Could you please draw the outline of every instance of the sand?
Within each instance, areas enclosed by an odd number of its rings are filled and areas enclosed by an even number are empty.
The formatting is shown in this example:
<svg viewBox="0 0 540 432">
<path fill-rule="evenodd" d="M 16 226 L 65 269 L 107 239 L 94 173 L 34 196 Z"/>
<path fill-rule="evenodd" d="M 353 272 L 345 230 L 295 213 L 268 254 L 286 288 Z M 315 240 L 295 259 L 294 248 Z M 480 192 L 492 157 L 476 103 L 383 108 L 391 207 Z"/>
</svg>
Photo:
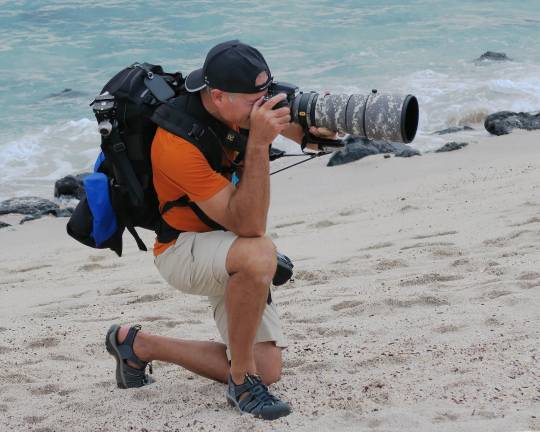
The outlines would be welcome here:
<svg viewBox="0 0 540 432">
<path fill-rule="evenodd" d="M 345 166 L 326 168 L 323 158 L 274 176 L 269 231 L 279 249 L 295 261 L 295 280 L 275 290 L 274 296 L 291 346 L 284 353 L 284 373 L 274 391 L 292 404 L 294 413 L 271 423 L 239 415 L 225 403 L 224 386 L 196 376 L 171 364 L 154 363 L 155 383 L 141 389 L 119 390 L 114 383 L 114 360 L 105 352 L 104 335 L 111 323 L 141 323 L 146 331 L 177 337 L 220 340 L 205 299 L 177 293 L 162 280 L 153 265 L 151 253 L 140 253 L 128 235 L 123 258 L 79 245 L 65 234 L 66 219 L 48 218 L 0 230 L 0 430 L 13 431 L 233 431 L 389 431 L 501 431 L 540 430 L 540 317 L 540 133 L 522 132 L 503 137 L 483 137 L 462 150 L 407 159 L 374 156 Z M 152 233 L 143 235 L 150 245 Z"/>
</svg>

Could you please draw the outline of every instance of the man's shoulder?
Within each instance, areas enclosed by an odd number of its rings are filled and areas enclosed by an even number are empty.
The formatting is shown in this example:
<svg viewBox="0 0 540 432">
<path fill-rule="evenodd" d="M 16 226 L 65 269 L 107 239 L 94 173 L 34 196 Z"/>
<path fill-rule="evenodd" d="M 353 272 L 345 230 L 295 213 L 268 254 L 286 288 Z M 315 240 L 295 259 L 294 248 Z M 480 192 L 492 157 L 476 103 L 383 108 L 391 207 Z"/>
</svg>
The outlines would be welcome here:
<svg viewBox="0 0 540 432">
<path fill-rule="evenodd" d="M 205 158 L 195 144 L 160 127 L 158 127 L 152 143 L 152 147 L 151 152 L 153 161 L 158 159 L 165 158 L 199 159 L 200 157 Z"/>
</svg>

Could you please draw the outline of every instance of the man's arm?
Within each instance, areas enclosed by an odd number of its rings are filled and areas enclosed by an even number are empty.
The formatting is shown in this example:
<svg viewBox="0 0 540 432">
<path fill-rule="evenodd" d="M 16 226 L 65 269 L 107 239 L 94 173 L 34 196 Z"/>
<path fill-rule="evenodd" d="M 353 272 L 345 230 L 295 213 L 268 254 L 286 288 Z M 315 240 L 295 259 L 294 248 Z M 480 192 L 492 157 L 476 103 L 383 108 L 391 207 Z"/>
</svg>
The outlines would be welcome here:
<svg viewBox="0 0 540 432">
<path fill-rule="evenodd" d="M 289 107 L 272 110 L 273 106 L 286 97 L 280 94 L 275 96 L 265 103 L 262 98 L 254 104 L 250 118 L 250 131 L 247 146 L 242 179 L 237 189 L 230 184 L 208 200 L 196 203 L 209 217 L 237 235 L 245 237 L 257 237 L 265 234 L 270 195 L 269 160 L 268 146 L 275 138 L 290 122 Z"/>
</svg>

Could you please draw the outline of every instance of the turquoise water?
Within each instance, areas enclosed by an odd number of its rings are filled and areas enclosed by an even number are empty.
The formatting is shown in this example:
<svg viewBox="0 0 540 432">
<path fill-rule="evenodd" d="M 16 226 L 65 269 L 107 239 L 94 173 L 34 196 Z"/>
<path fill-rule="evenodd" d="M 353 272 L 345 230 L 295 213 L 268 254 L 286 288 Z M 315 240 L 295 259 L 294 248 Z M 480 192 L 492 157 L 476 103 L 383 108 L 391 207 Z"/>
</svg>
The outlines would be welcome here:
<svg viewBox="0 0 540 432">
<path fill-rule="evenodd" d="M 374 88 L 388 92 L 412 93 L 418 96 L 421 108 L 420 132 L 414 146 L 428 151 L 438 144 L 429 132 L 452 125 L 475 123 L 491 112 L 505 109 L 531 111 L 540 110 L 540 0 L 510 1 L 419 0 L 401 1 L 300 1 L 289 4 L 274 0 L 264 2 L 236 1 L 106 1 L 83 3 L 68 1 L 0 1 L 0 103 L 3 109 L 0 121 L 0 199 L 31 193 L 49 197 L 52 192 L 52 182 L 60 176 L 88 168 L 95 157 L 99 141 L 88 103 L 114 72 L 138 60 L 161 64 L 168 69 L 188 72 L 200 66 L 208 49 L 220 41 L 237 38 L 256 46 L 263 52 L 276 78 L 296 84 L 305 89 L 339 92 L 365 92 Z M 488 50 L 505 52 L 514 62 L 477 64 L 472 61 Z"/>
</svg>

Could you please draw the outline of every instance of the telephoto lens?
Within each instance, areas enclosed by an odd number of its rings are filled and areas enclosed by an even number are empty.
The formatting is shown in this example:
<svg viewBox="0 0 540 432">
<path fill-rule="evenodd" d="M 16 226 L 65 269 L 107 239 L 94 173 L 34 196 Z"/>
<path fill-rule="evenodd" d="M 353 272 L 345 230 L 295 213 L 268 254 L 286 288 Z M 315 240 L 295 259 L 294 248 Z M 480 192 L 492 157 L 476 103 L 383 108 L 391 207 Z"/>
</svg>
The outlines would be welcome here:
<svg viewBox="0 0 540 432">
<path fill-rule="evenodd" d="M 309 128 L 311 126 L 322 127 L 341 133 L 346 133 L 371 140 L 381 140 L 394 142 L 409 143 L 413 141 L 417 131 L 419 116 L 419 110 L 417 98 L 411 95 L 381 94 L 375 89 L 367 95 L 357 94 L 332 94 L 320 95 L 314 92 L 306 93 L 297 93 L 291 101 L 291 113 L 293 121 Z"/>
</svg>

